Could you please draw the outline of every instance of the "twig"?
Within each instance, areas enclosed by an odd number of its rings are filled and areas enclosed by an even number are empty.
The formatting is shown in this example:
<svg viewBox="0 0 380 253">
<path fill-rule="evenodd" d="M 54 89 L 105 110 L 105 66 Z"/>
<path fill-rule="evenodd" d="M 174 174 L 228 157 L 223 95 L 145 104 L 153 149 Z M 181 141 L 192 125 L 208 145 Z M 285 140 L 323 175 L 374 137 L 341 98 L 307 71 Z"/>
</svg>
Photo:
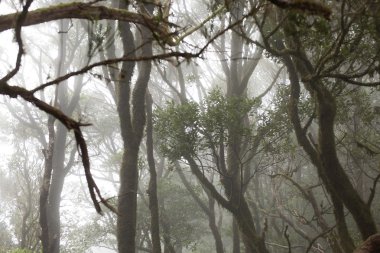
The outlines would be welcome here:
<svg viewBox="0 0 380 253">
<path fill-rule="evenodd" d="M 380 174 L 378 174 L 373 183 L 373 185 L 370 189 L 370 195 L 367 202 L 367 206 L 370 207 L 375 196 L 377 183 L 379 182 L 380 178 Z"/>
<path fill-rule="evenodd" d="M 331 232 L 336 226 L 335 224 L 334 226 L 333 226 L 327 230 L 318 235 L 310 242 L 308 247 L 305 253 L 308 253 L 312 247 L 316 240 Z"/>
<path fill-rule="evenodd" d="M 291 248 L 291 244 L 289 236 L 290 235 L 286 232 L 288 232 L 288 225 L 286 225 L 284 232 L 284 236 L 286 239 L 288 247 L 288 253 L 291 253 L 292 252 Z"/>
<path fill-rule="evenodd" d="M 258 9 L 254 8 L 241 19 L 231 24 L 225 28 L 220 31 L 208 40 L 206 44 L 195 53 L 183 52 L 173 52 L 163 53 L 145 57 L 129 57 L 128 55 L 121 57 L 97 62 L 87 66 L 77 71 L 71 72 L 54 80 L 50 81 L 35 88 L 31 91 L 33 94 L 38 91 L 42 90 L 52 85 L 58 84 L 63 81 L 68 79 L 73 76 L 83 74 L 92 69 L 99 66 L 110 65 L 121 62 L 130 61 L 137 62 L 141 61 L 156 60 L 162 60 L 169 59 L 173 57 L 179 58 L 183 58 L 187 60 L 194 58 L 200 57 L 208 47 L 210 44 L 227 31 L 240 24 L 247 18 L 253 15 Z"/>
</svg>

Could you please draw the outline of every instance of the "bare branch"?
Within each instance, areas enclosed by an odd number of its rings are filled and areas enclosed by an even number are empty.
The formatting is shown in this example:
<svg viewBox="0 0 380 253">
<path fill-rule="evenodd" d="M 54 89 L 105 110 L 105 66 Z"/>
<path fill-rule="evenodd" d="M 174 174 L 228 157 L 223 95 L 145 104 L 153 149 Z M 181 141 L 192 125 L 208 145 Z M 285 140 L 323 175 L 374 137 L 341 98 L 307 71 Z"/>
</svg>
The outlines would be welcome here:
<svg viewBox="0 0 380 253">
<path fill-rule="evenodd" d="M 286 239 L 288 247 L 288 253 L 291 253 L 292 252 L 291 248 L 291 244 L 288 232 L 288 226 L 286 225 L 284 232 L 284 236 Z"/>
<path fill-rule="evenodd" d="M 380 175 L 379 173 L 373 182 L 373 184 L 371 188 L 370 189 L 370 195 L 367 202 L 367 206 L 369 206 L 370 207 L 375 196 L 377 183 L 378 183 L 380 179 Z"/>
<path fill-rule="evenodd" d="M 30 91 L 33 93 L 44 89 L 52 85 L 58 84 L 74 76 L 86 73 L 88 71 L 96 67 L 100 66 L 116 64 L 116 63 L 130 61 L 128 62 L 133 62 L 153 60 L 162 60 L 169 59 L 175 57 L 189 59 L 193 57 L 198 57 L 201 53 L 197 52 L 199 53 L 176 52 L 168 52 L 170 53 L 157 54 L 152 56 L 142 57 L 133 57 L 125 56 L 121 57 L 97 62 L 89 65 L 79 70 L 71 72 L 39 86 Z"/>
<path fill-rule="evenodd" d="M 21 62 L 22 56 L 24 53 L 23 44 L 21 36 L 21 29 L 26 18 L 27 18 L 28 10 L 33 1 L 34 0 L 28 0 L 23 7 L 23 9 L 20 15 L 18 15 L 15 24 L 15 38 L 18 45 L 18 51 L 16 59 L 16 64 L 13 70 L 11 71 L 5 76 L 0 80 L 0 85 L 2 85 L 5 83 L 15 75 L 19 70 L 21 66 Z M 0 27 L 2 23 L 2 21 L 1 20 L 0 23 Z"/>
<path fill-rule="evenodd" d="M 308 253 L 311 249 L 312 248 L 314 243 L 321 237 L 323 237 L 332 231 L 336 226 L 335 224 L 334 226 L 333 226 L 327 230 L 318 235 L 310 242 L 308 247 L 305 253 Z"/>
<path fill-rule="evenodd" d="M 369 87 L 375 87 L 380 86 L 380 82 L 379 81 L 375 82 L 367 82 L 357 81 L 352 79 L 346 75 L 342 74 L 334 73 L 330 73 L 332 74 L 327 74 L 322 76 L 322 77 L 326 77 L 335 78 L 339 79 L 348 83 L 360 86 Z"/>
<path fill-rule="evenodd" d="M 0 94 L 10 96 L 11 98 L 15 98 L 20 97 L 27 101 L 33 104 L 42 111 L 43 111 L 53 116 L 57 119 L 69 130 L 73 130 L 77 144 L 81 154 L 82 161 L 84 168 L 89 191 L 93 203 L 97 212 L 102 214 L 102 211 L 99 203 L 102 203 L 112 211 L 116 212 L 115 208 L 110 205 L 101 195 L 100 191 L 95 182 L 92 176 L 90 169 L 90 164 L 88 152 L 87 145 L 84 139 L 81 129 L 82 126 L 88 126 L 91 124 L 87 124 L 76 121 L 68 116 L 58 109 L 35 97 L 32 92 L 18 86 L 11 86 L 4 82 L 0 87 Z M 97 200 L 98 197 L 100 201 Z"/>
</svg>

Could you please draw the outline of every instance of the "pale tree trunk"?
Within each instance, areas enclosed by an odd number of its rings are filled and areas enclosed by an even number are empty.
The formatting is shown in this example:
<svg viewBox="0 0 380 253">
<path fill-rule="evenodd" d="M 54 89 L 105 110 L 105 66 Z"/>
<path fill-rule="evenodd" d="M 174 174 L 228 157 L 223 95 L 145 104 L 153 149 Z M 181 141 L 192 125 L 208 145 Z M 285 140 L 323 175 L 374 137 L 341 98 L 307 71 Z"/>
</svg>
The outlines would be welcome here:
<svg viewBox="0 0 380 253">
<path fill-rule="evenodd" d="M 49 236 L 49 253 L 56 253 L 60 252 L 60 208 L 61 194 L 65 175 L 64 168 L 65 151 L 66 147 L 67 129 L 62 124 L 58 122 L 57 129 L 53 144 L 51 168 L 51 182 L 48 195 L 47 211 L 47 220 Z M 62 76 L 65 72 L 67 37 L 67 33 L 61 33 L 60 36 L 59 51 L 57 71 L 56 76 Z M 63 112 L 67 104 L 67 95 L 65 83 L 61 83 L 57 88 L 56 95 L 56 101 L 55 106 L 60 107 Z M 60 30 L 65 32 L 68 28 L 68 21 L 63 19 L 60 23 Z"/>
<path fill-rule="evenodd" d="M 43 248 L 43 252 L 56 253 L 60 252 L 60 237 L 61 232 L 60 215 L 60 209 L 61 195 L 64 183 L 65 177 L 73 164 L 72 159 L 74 158 L 75 146 L 70 157 L 70 161 L 65 165 L 66 149 L 66 144 L 68 133 L 67 128 L 57 121 L 56 131 L 54 128 L 54 119 L 50 117 L 48 119 L 49 142 L 47 147 L 44 151 L 45 161 L 44 175 L 40 192 L 40 224 L 42 229 L 41 238 Z M 55 107 L 59 108 L 64 113 L 69 116 L 73 113 L 79 101 L 81 89 L 83 88 L 83 76 L 76 76 L 74 80 L 74 90 L 71 99 L 68 98 L 67 86 L 67 82 L 60 83 L 57 87 L 55 97 Z M 66 73 L 68 66 L 72 61 L 72 58 L 67 60 L 67 33 L 61 32 L 60 36 L 59 53 L 56 77 L 61 76 Z M 67 31 L 69 24 L 69 20 L 60 20 L 60 31 Z"/>
<path fill-rule="evenodd" d="M 231 204 L 236 210 L 234 213 L 234 220 L 239 228 L 245 248 L 245 252 L 250 253 L 256 252 L 263 253 L 268 252 L 265 245 L 265 238 L 261 237 L 256 230 L 252 214 L 248 206 L 246 201 L 242 184 L 242 173 L 243 169 L 241 163 L 241 156 L 243 141 L 243 137 L 238 129 L 245 126 L 246 123 L 243 118 L 240 122 L 235 122 L 228 127 L 229 135 L 227 149 L 227 174 L 223 181 L 225 192 Z M 232 29 L 231 42 L 230 65 L 225 67 L 227 80 L 227 98 L 245 98 L 249 77 L 257 65 L 258 59 L 261 55 L 262 50 L 257 50 L 256 54 L 256 59 L 252 62 L 243 64 L 242 60 L 243 56 L 242 47 L 243 49 L 243 39 L 239 33 L 239 29 Z M 231 14 L 234 19 L 238 20 L 242 18 L 243 8 L 244 4 L 243 1 L 238 1 L 231 7 Z M 238 250 L 236 244 L 233 250 Z"/>
<path fill-rule="evenodd" d="M 47 145 L 43 151 L 44 159 L 44 172 L 41 184 L 39 202 L 39 213 L 40 211 L 39 221 L 41 229 L 41 237 L 40 237 L 42 245 L 42 252 L 49 252 L 49 237 L 48 220 L 47 215 L 48 217 L 48 211 L 47 207 L 48 203 L 48 198 L 51 182 L 51 177 L 53 165 L 52 163 L 53 153 L 53 148 L 55 135 L 54 126 L 54 117 L 48 115 L 48 120 L 47 124 L 48 128 L 48 141 Z"/>
</svg>

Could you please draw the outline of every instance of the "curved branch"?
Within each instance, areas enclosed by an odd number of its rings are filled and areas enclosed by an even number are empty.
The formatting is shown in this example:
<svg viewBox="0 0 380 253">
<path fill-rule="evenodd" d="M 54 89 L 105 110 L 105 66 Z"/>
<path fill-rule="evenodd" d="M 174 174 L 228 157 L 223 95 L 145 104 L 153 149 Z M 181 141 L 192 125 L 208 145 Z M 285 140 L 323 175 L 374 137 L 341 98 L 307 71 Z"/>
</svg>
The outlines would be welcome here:
<svg viewBox="0 0 380 253">
<path fill-rule="evenodd" d="M 370 196 L 369 196 L 367 201 L 367 205 L 369 208 L 372 204 L 372 202 L 375 196 L 377 183 L 379 182 L 380 178 L 380 174 L 378 174 L 373 183 L 373 185 L 370 189 Z"/>
<path fill-rule="evenodd" d="M 14 69 L 7 74 L 7 75 L 2 78 L 1 77 L 0 83 L 4 83 L 6 82 L 14 76 L 16 75 L 19 70 L 21 66 L 21 61 L 23 53 L 24 55 L 23 42 L 21 36 L 21 29 L 24 23 L 25 23 L 25 19 L 27 18 L 28 10 L 33 1 L 34 0 L 28 0 L 23 7 L 21 14 L 17 15 L 16 19 L 15 17 L 15 22 L 11 23 L 15 25 L 15 39 L 18 45 L 18 51 L 16 59 L 16 63 Z M 0 24 L 1 26 L 1 22 L 0 20 Z"/>
<path fill-rule="evenodd" d="M 22 97 L 24 100 L 33 104 L 42 111 L 43 111 L 53 116 L 57 119 L 69 130 L 73 130 L 78 147 L 81 153 L 82 163 L 84 167 L 86 178 L 87 183 L 91 198 L 97 212 L 102 213 L 100 203 L 102 203 L 113 212 L 116 212 L 114 208 L 102 197 L 100 191 L 93 178 L 90 169 L 90 164 L 88 150 L 87 145 L 83 136 L 81 129 L 82 126 L 88 126 L 91 124 L 87 124 L 76 121 L 68 116 L 58 109 L 54 107 L 35 97 L 32 92 L 28 90 L 18 86 L 11 86 L 6 83 L 1 83 L 0 90 L 0 94 L 7 95 L 12 98 Z M 99 198 L 99 201 L 96 199 Z"/>
<path fill-rule="evenodd" d="M 190 155 L 187 155 L 183 157 L 188 161 L 190 168 L 192 172 L 197 178 L 205 188 L 209 190 L 212 196 L 219 204 L 232 213 L 234 213 L 236 210 L 230 202 L 226 199 L 218 192 L 214 186 L 205 176 L 201 171 L 199 167 L 195 161 Z"/>
<path fill-rule="evenodd" d="M 322 76 L 322 77 L 326 77 L 339 79 L 348 83 L 360 86 L 367 87 L 376 87 L 380 86 L 380 81 L 371 82 L 367 82 L 357 81 L 343 74 L 335 73 L 330 73 L 332 74 L 327 74 Z"/>
<path fill-rule="evenodd" d="M 111 8 L 103 6 L 96 6 L 91 3 L 72 2 L 65 4 L 60 4 L 34 10 L 29 12 L 22 25 L 23 26 L 29 26 L 43 23 L 61 19 L 77 19 L 100 20 L 106 19 L 123 21 L 141 24 L 147 26 L 151 29 L 154 29 L 159 34 L 167 34 L 167 25 L 161 22 L 161 24 L 154 19 L 154 17 L 149 17 L 148 15 L 140 14 L 120 9 Z M 15 28 L 15 22 L 20 14 L 18 13 L 11 13 L 13 14 L 1 15 L 0 18 L 0 32 L 10 29 Z"/>
<path fill-rule="evenodd" d="M 153 60 L 162 60 L 169 59 L 173 57 L 188 59 L 198 57 L 203 51 L 195 53 L 179 52 L 173 52 L 158 54 L 150 56 L 140 57 L 135 57 L 125 56 L 117 58 L 96 62 L 76 71 L 71 72 L 65 75 L 59 77 L 53 80 L 40 85 L 32 90 L 30 92 L 35 93 L 48 87 L 59 83 L 64 81 L 74 76 L 78 75 L 83 74 L 96 67 L 107 65 L 110 65 L 121 62 L 137 62 Z"/>
</svg>

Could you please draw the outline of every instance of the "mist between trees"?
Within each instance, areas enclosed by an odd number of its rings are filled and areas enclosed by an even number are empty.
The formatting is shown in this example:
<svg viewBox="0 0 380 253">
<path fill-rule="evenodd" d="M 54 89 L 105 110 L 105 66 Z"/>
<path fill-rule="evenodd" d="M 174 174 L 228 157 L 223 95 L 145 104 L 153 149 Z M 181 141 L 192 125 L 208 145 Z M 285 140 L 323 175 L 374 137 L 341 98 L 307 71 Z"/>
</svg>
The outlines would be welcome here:
<svg viewBox="0 0 380 253">
<path fill-rule="evenodd" d="M 236 253 L 379 252 L 380 248 L 380 207 L 378 183 L 380 176 L 380 61 L 380 1 L 326 0 L 252 0 L 172 1 L 168 0 L 126 1 L 65 1 L 1 0 L 0 5 L 0 129 L 2 163 L 0 169 L 0 252 L 21 253 L 37 252 L 52 253 L 64 252 L 177 253 L 197 252 Z"/>
</svg>

